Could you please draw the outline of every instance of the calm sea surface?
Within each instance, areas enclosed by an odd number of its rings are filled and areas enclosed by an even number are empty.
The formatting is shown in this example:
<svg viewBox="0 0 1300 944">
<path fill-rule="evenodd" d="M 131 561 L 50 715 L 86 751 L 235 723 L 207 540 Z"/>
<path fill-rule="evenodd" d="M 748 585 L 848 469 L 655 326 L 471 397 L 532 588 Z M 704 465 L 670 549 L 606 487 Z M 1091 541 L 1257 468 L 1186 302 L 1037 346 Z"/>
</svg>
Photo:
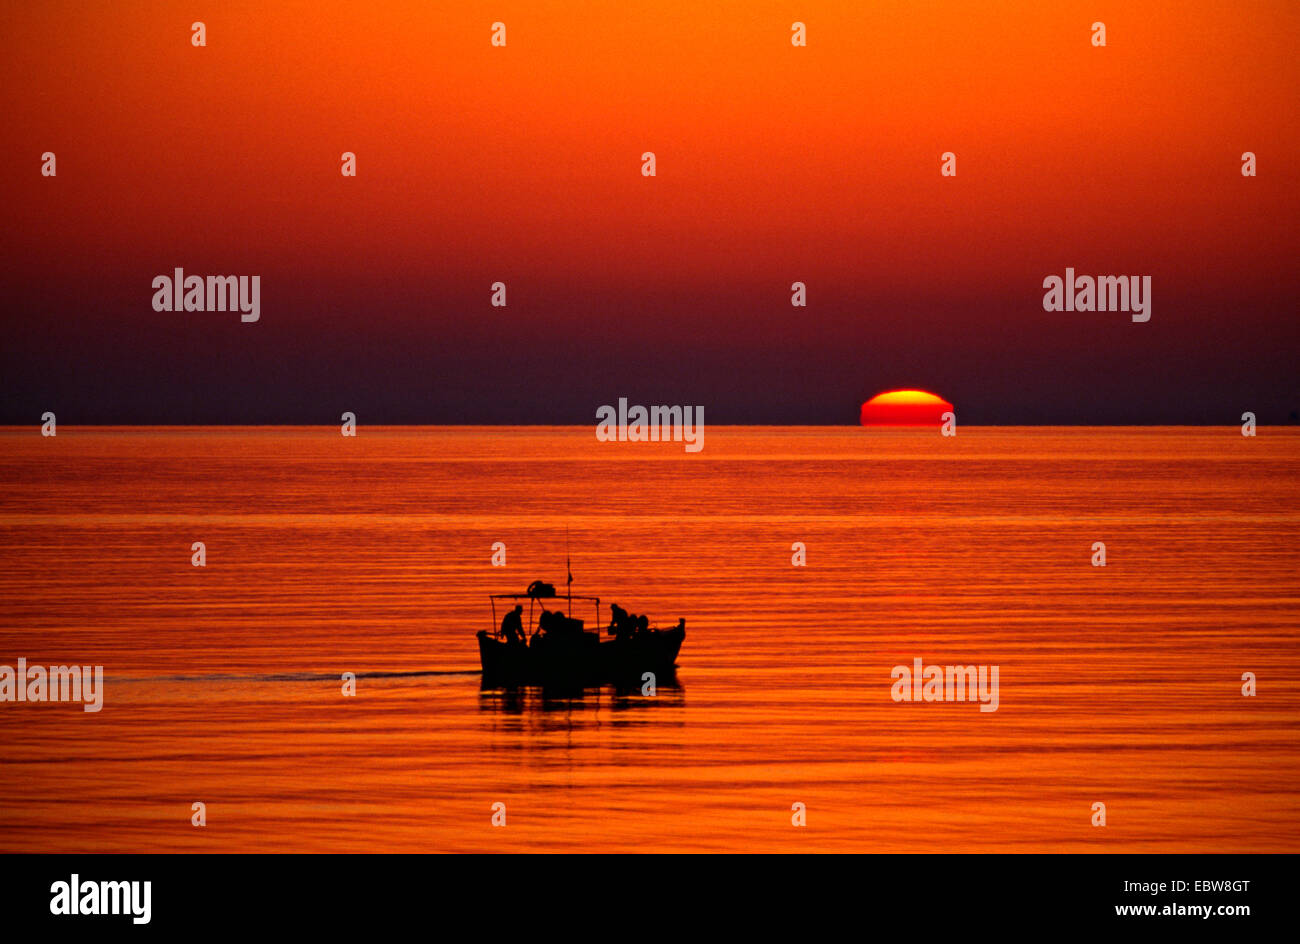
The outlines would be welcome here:
<svg viewBox="0 0 1300 944">
<path fill-rule="evenodd" d="M 71 428 L 45 439 L 33 428 L 0 430 L 0 664 L 103 664 L 105 707 L 97 715 L 70 704 L 0 704 L 0 851 L 812 850 L 1300 851 L 1300 429 L 1263 428 L 1250 440 L 1235 428 L 961 428 L 959 435 L 852 428 L 708 428 L 700 455 L 673 444 L 598 444 L 591 428 L 365 428 L 348 440 L 335 428 Z M 488 593 L 520 591 L 535 578 L 564 584 L 567 528 L 575 590 L 688 627 L 675 687 L 662 682 L 656 697 L 596 689 L 579 698 L 480 690 L 475 631 L 491 624 Z M 917 657 L 932 663 L 1000 666 L 999 710 L 982 714 L 974 703 L 893 703 L 890 670 Z M 207 827 L 190 825 L 192 802 L 207 803 Z M 1242 672 L 1257 674 L 1258 696 L 1242 697 Z M 791 804 L 806 803 L 807 827 L 791 826 Z M 342 696 L 341 673 L 357 673 L 356 697 Z M 194 541 L 206 543 L 207 567 L 190 565 Z M 1091 566 L 1093 542 L 1106 543 L 1107 567 Z M 1107 827 L 1091 826 L 1093 803 L 1106 803 Z M 496 541 L 507 545 L 507 567 L 490 566 Z M 791 566 L 793 543 L 806 544 L 807 567 Z M 507 827 L 490 825 L 495 802 L 506 803 Z"/>
</svg>

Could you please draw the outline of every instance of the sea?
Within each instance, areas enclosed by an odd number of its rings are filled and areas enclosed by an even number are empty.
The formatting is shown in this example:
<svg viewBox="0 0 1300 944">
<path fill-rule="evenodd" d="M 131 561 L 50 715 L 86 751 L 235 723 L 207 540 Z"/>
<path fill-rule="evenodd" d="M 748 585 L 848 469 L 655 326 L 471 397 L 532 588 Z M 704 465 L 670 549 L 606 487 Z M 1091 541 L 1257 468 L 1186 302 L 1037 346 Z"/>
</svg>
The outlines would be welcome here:
<svg viewBox="0 0 1300 944">
<path fill-rule="evenodd" d="M 0 666 L 103 666 L 102 710 L 87 713 L 79 702 L 0 702 L 0 851 L 9 852 L 811 852 L 1298 852 L 1300 837 L 1300 428 L 1262 426 L 1249 438 L 1237 427 L 960 427 L 954 437 L 930 429 L 708 426 L 700 453 L 676 443 L 600 443 L 590 427 L 546 427 L 312 427 L 61 427 L 49 438 L 37 426 L 0 429 Z M 676 674 L 648 685 L 567 692 L 483 687 L 475 634 L 500 622 L 491 594 L 520 593 L 537 578 L 573 594 L 572 613 L 599 629 L 614 602 L 663 626 L 687 621 Z M 897 678 L 921 665 L 998 667 L 997 710 L 970 700 L 900 700 Z"/>
</svg>

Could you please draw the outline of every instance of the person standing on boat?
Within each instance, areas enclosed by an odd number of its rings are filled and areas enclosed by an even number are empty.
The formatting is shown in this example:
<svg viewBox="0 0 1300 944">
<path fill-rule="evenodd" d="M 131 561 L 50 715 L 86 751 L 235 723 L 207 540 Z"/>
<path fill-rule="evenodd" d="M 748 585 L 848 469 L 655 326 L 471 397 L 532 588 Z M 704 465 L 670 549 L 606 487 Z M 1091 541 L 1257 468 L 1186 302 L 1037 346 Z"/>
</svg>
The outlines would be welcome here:
<svg viewBox="0 0 1300 944">
<path fill-rule="evenodd" d="M 506 613 L 501 624 L 501 633 L 505 638 L 508 645 L 515 645 L 522 644 L 524 640 L 524 633 L 522 623 L 522 605 L 516 605 L 514 609 Z"/>
</svg>

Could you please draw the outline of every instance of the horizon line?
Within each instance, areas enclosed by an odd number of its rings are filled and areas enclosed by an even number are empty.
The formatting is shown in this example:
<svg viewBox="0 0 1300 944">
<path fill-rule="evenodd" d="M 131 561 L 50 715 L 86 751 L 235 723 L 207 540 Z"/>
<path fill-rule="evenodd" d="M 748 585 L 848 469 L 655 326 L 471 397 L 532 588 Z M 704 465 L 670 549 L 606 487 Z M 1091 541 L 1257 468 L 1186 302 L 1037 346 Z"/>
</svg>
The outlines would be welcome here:
<svg viewBox="0 0 1300 944">
<path fill-rule="evenodd" d="M 60 428 L 137 428 L 160 427 L 183 428 L 331 428 L 340 426 L 339 421 L 321 422 L 182 422 L 171 421 L 151 422 L 77 422 L 59 421 Z M 1062 428 L 1194 428 L 1239 427 L 1241 419 L 1221 423 L 1205 422 L 1170 423 L 1156 422 L 1023 422 L 1019 423 L 993 422 L 960 424 L 959 428 L 1033 427 Z M 589 423 L 485 422 L 368 422 L 357 426 L 381 427 L 568 428 L 595 428 L 598 424 Z M 747 423 L 708 423 L 709 427 L 744 428 L 917 429 L 938 428 L 941 424 L 782 423 L 770 422 L 751 422 Z M 40 429 L 42 424 L 39 420 L 25 423 L 0 423 L 0 430 L 15 430 Z M 1300 421 L 1292 420 L 1269 422 L 1256 421 L 1256 426 L 1300 426 Z"/>
</svg>

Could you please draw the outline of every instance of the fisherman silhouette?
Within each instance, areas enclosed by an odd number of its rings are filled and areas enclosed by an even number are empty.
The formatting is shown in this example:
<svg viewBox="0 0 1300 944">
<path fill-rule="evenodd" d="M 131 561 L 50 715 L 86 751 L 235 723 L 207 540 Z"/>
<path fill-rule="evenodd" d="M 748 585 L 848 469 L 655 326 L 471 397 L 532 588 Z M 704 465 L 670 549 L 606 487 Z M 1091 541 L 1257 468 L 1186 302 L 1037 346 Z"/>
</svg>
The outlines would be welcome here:
<svg viewBox="0 0 1300 944">
<path fill-rule="evenodd" d="M 516 605 L 514 609 L 506 613 L 501 624 L 501 633 L 505 638 L 508 644 L 513 645 L 523 644 L 524 636 L 522 621 L 522 605 Z"/>
<path fill-rule="evenodd" d="M 612 619 L 608 634 L 613 636 L 620 641 L 630 637 L 635 627 L 635 618 L 617 604 L 611 604 L 611 613 Z"/>
</svg>

